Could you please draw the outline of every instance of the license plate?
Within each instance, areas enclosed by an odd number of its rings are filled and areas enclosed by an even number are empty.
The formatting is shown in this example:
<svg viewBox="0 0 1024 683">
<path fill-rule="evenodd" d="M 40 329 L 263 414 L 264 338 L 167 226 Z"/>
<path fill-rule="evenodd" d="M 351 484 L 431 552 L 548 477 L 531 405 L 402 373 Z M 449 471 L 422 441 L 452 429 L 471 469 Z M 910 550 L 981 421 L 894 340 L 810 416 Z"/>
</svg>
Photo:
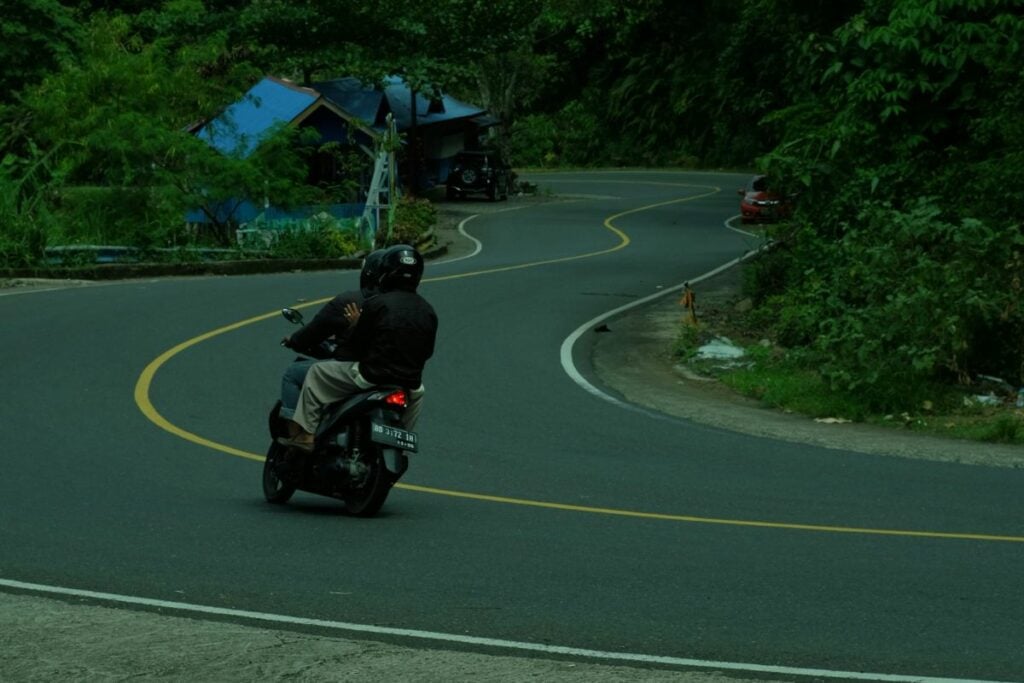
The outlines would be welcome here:
<svg viewBox="0 0 1024 683">
<path fill-rule="evenodd" d="M 403 429 L 375 422 L 371 424 L 371 439 L 375 442 L 384 445 L 395 447 L 407 451 L 416 452 L 417 448 L 417 434 Z"/>
</svg>

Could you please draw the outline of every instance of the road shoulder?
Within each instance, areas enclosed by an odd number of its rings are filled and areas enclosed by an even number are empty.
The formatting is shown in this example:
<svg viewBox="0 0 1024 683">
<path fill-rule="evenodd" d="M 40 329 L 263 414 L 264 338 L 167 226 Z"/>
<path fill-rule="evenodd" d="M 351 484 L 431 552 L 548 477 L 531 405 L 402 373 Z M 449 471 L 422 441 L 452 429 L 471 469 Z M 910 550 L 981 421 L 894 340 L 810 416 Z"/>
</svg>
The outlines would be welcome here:
<svg viewBox="0 0 1024 683">
<path fill-rule="evenodd" d="M 720 428 L 767 438 L 817 445 L 829 449 L 986 466 L 1024 467 L 1024 449 L 1017 446 L 945 439 L 897 429 L 856 423 L 824 424 L 807 417 L 764 407 L 757 401 L 740 396 L 719 382 L 693 376 L 677 364 L 670 351 L 686 312 L 676 297 L 669 295 L 606 322 L 611 333 L 596 335 L 592 363 L 601 382 L 633 403 L 669 415 Z M 695 286 L 698 304 L 725 303 L 738 296 L 740 267 L 734 267 Z"/>
</svg>

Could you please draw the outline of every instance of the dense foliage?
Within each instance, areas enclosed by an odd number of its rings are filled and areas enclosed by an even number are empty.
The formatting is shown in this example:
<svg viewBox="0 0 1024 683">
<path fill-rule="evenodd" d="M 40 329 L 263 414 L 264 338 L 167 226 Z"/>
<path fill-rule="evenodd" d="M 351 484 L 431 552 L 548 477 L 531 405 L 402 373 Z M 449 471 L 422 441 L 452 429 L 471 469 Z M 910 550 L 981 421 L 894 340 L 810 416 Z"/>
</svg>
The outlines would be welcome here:
<svg viewBox="0 0 1024 683">
<path fill-rule="evenodd" d="M 516 165 L 661 165 L 763 169 L 799 198 L 796 217 L 774 234 L 777 248 L 755 265 L 752 285 L 762 319 L 770 321 L 781 341 L 803 352 L 838 391 L 858 391 L 877 408 L 894 408 L 934 381 L 969 381 L 981 372 L 1024 383 L 1024 236 L 1012 196 L 1024 183 L 1024 19 L 1020 0 L 451 0 L 441 2 L 325 0 L 134 0 L 130 2 L 15 0 L 0 19 L 0 122 L 0 260 L 8 266 L 36 262 L 47 243 L 119 242 L 148 247 L 231 242 L 232 225 L 215 223 L 206 235 L 187 231 L 180 217 L 188 206 L 214 211 L 229 196 L 287 204 L 336 201 L 352 188 L 307 188 L 302 150 L 287 129 L 253 157 L 239 160 L 215 153 L 188 133 L 189 126 L 214 115 L 266 72 L 300 82 L 354 75 L 371 80 L 398 73 L 422 90 L 440 89 L 484 106 L 502 119 L 499 141 Z M 400 231 L 420 220 L 423 208 L 403 206 Z"/>
<path fill-rule="evenodd" d="M 1024 20 L 1018 2 L 967 0 L 872 0 L 829 36 L 814 37 L 801 56 L 818 78 L 814 93 L 766 117 L 784 131 L 782 142 L 763 162 L 771 172 L 802 191 L 800 214 L 784 237 L 783 249 L 766 268 L 776 278 L 773 287 L 762 281 L 759 293 L 773 296 L 789 342 L 818 352 L 824 373 L 838 389 L 860 391 L 879 409 L 894 409 L 933 379 L 969 380 L 982 372 L 1024 383 L 1024 262 L 1024 232 L 1009 191 L 1024 182 L 1024 68 Z"/>
</svg>

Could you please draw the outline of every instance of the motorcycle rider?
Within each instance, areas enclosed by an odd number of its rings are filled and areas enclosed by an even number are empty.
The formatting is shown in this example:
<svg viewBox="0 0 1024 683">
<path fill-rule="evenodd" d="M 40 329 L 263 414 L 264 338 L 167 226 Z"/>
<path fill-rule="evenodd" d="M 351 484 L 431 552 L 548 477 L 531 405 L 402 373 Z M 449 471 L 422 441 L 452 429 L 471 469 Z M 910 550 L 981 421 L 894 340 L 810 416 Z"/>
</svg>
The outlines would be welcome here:
<svg viewBox="0 0 1024 683">
<path fill-rule="evenodd" d="M 408 406 L 403 414 L 403 427 L 413 430 L 422 407 L 423 394 L 422 373 L 426 362 L 433 354 L 438 323 L 434 309 L 417 291 L 424 269 L 423 258 L 413 246 L 397 245 L 385 250 L 380 266 L 379 293 L 365 301 L 361 309 L 350 302 L 345 309 L 353 327 L 348 339 L 356 360 L 325 360 L 313 364 L 306 376 L 292 420 L 299 430 L 291 438 L 279 437 L 278 443 L 306 451 L 312 451 L 315 433 L 325 406 L 377 385 L 397 385 L 406 388 Z"/>
<path fill-rule="evenodd" d="M 379 249 L 368 254 L 364 259 L 360 276 L 360 289 L 341 292 L 323 306 L 310 322 L 282 340 L 280 344 L 314 358 L 294 361 L 282 375 L 280 416 L 287 419 L 292 418 L 304 380 L 309 369 L 318 359 L 333 358 L 339 360 L 352 360 L 356 358 L 348 338 L 351 327 L 350 321 L 346 314 L 346 307 L 351 304 L 361 307 L 367 299 L 376 294 L 380 267 L 385 249 Z M 334 344 L 333 352 L 320 347 L 322 343 L 332 339 Z"/>
</svg>

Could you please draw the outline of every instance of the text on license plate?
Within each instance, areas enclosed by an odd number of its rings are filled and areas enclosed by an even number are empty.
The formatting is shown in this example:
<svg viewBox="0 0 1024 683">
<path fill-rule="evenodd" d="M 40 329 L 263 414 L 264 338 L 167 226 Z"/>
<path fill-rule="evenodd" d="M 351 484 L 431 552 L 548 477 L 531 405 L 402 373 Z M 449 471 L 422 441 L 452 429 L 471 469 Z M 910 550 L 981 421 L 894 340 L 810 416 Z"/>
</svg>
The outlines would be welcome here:
<svg viewBox="0 0 1024 683">
<path fill-rule="evenodd" d="M 417 434 L 403 429 L 375 422 L 371 424 L 371 438 L 374 442 L 414 452 L 417 450 Z"/>
</svg>

